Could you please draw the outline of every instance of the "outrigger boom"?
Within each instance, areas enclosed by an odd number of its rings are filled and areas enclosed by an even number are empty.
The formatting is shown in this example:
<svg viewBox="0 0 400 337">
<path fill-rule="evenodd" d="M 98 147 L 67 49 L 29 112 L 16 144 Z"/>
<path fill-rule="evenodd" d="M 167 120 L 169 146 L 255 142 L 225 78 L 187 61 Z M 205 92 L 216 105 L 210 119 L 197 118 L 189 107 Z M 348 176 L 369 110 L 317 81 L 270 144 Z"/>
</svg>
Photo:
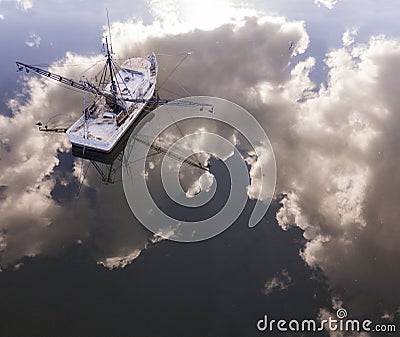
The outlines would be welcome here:
<svg viewBox="0 0 400 337">
<path fill-rule="evenodd" d="M 17 61 L 16 64 L 18 68 L 18 71 L 22 71 L 25 69 L 27 73 L 31 70 L 36 73 L 45 77 L 47 77 L 62 83 L 80 90 L 90 92 L 97 95 L 103 95 L 103 93 L 91 83 L 89 81 L 85 81 L 77 82 L 71 79 L 62 76 L 34 66 L 25 64 Z"/>
<path fill-rule="evenodd" d="M 88 81 L 83 81 L 77 82 L 73 80 L 37 67 L 35 66 L 25 64 L 17 61 L 16 63 L 19 71 L 23 71 L 25 69 L 27 73 L 31 70 L 38 74 L 49 78 L 80 90 L 92 93 L 92 94 L 105 96 L 106 94 L 101 91 L 92 83 Z M 181 100 L 174 103 L 174 100 L 156 98 L 155 97 L 146 100 L 142 98 L 130 99 L 132 98 L 125 98 L 125 101 L 133 102 L 138 103 L 154 103 L 159 105 L 168 104 L 174 104 L 184 106 L 197 106 L 201 108 L 205 107 L 209 108 L 209 112 L 213 112 L 213 105 L 211 104 L 202 103 L 191 101 L 185 101 Z"/>
</svg>

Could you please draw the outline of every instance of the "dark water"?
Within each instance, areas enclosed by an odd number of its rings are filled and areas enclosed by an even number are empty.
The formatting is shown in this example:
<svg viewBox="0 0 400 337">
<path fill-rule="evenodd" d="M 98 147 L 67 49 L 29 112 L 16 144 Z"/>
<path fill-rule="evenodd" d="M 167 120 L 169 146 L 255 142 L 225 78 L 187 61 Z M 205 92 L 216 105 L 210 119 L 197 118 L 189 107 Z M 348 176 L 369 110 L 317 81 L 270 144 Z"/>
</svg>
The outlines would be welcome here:
<svg viewBox="0 0 400 337">
<path fill-rule="evenodd" d="M 137 335 L 142 336 L 233 336 L 258 336 L 254 323 L 266 313 L 281 318 L 297 317 L 301 318 L 316 317 L 321 305 L 326 305 L 326 291 L 323 285 L 312 279 L 313 272 L 306 267 L 297 253 L 302 244 L 302 234 L 295 230 L 285 233 L 278 228 L 273 215 L 279 205 L 274 204 L 261 224 L 254 229 L 247 228 L 242 222 L 249 214 L 249 208 L 227 232 L 211 240 L 193 244 L 166 242 L 149 247 L 138 259 L 124 269 L 108 271 L 90 259 L 84 245 L 72 247 L 56 258 L 40 257 L 23 259 L 24 265 L 18 272 L 8 271 L 1 273 L 0 280 L 1 296 L 1 317 L 0 334 L 6 336 L 45 336 L 49 335 L 68 336 L 74 335 L 97 336 Z M 267 296 L 263 294 L 264 283 L 285 268 L 293 278 L 287 290 L 275 292 Z"/>
</svg>

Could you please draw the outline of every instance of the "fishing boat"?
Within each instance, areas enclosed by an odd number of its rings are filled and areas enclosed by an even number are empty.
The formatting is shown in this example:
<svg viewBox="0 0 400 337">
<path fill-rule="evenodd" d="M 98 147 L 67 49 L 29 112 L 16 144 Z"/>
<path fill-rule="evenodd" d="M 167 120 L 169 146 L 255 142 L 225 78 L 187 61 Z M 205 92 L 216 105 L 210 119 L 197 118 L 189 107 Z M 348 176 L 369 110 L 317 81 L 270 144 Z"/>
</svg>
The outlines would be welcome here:
<svg viewBox="0 0 400 337">
<path fill-rule="evenodd" d="M 113 58 L 112 46 L 106 36 L 106 42 L 104 46 L 106 57 L 106 61 L 98 84 L 96 85 L 87 80 L 75 81 L 34 66 L 28 65 L 21 62 L 16 62 L 19 71 L 24 69 L 28 72 L 31 70 L 39 74 L 80 90 L 84 91 L 84 110 L 82 116 L 71 126 L 65 131 L 73 146 L 85 149 L 108 153 L 112 150 L 127 131 L 140 116 L 149 102 L 154 102 L 153 98 L 155 91 L 158 69 L 157 58 L 153 51 L 148 57 L 134 57 L 126 59 L 120 66 Z M 90 105 L 86 107 L 86 93 L 94 94 L 94 99 Z"/>
</svg>

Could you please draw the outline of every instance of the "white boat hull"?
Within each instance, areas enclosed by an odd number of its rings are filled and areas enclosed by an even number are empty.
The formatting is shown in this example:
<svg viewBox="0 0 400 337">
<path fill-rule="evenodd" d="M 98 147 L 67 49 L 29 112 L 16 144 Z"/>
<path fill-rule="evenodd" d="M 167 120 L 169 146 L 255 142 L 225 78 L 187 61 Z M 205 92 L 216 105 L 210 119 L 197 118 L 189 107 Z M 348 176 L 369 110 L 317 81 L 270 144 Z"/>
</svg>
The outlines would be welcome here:
<svg viewBox="0 0 400 337">
<path fill-rule="evenodd" d="M 154 94 L 155 89 L 157 72 L 158 68 L 157 61 L 154 54 L 148 56 L 147 60 L 149 60 L 151 65 L 151 74 L 149 71 L 148 78 L 142 78 L 134 73 L 130 68 L 121 70 L 124 76 L 131 74 L 132 78 L 130 80 L 125 77 L 125 81 L 132 82 L 132 88 L 122 82 L 121 85 L 125 85 L 127 92 L 129 92 L 129 97 L 145 101 L 138 103 L 129 102 L 123 117 L 123 122 L 119 124 L 116 113 L 113 118 L 107 118 L 113 112 L 108 112 L 96 113 L 96 117 L 85 117 L 85 114 L 69 128 L 66 133 L 71 143 L 75 146 L 86 148 L 96 151 L 107 153 L 111 151 L 136 120 L 139 118 L 147 104 L 147 101 L 152 99 Z M 140 80 L 140 85 L 134 86 L 134 82 Z M 129 91 L 136 92 L 136 96 L 133 96 Z M 123 101 L 124 96 L 120 97 Z M 133 61 L 138 59 L 129 59 Z"/>
</svg>

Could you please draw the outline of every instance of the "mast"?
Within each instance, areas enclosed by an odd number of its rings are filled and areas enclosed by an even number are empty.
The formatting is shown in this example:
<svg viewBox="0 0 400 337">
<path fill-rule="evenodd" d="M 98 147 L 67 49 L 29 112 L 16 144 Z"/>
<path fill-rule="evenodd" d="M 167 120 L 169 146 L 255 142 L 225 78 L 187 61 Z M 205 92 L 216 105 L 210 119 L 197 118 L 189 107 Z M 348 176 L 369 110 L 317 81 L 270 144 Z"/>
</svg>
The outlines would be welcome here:
<svg viewBox="0 0 400 337">
<path fill-rule="evenodd" d="M 109 70 L 110 74 L 111 88 L 111 93 L 113 97 L 114 101 L 116 101 L 117 90 L 115 82 L 115 78 L 113 68 L 112 58 L 109 45 L 108 42 L 107 35 L 106 38 L 106 45 L 107 51 L 106 49 L 107 55 L 107 63 Z"/>
</svg>

